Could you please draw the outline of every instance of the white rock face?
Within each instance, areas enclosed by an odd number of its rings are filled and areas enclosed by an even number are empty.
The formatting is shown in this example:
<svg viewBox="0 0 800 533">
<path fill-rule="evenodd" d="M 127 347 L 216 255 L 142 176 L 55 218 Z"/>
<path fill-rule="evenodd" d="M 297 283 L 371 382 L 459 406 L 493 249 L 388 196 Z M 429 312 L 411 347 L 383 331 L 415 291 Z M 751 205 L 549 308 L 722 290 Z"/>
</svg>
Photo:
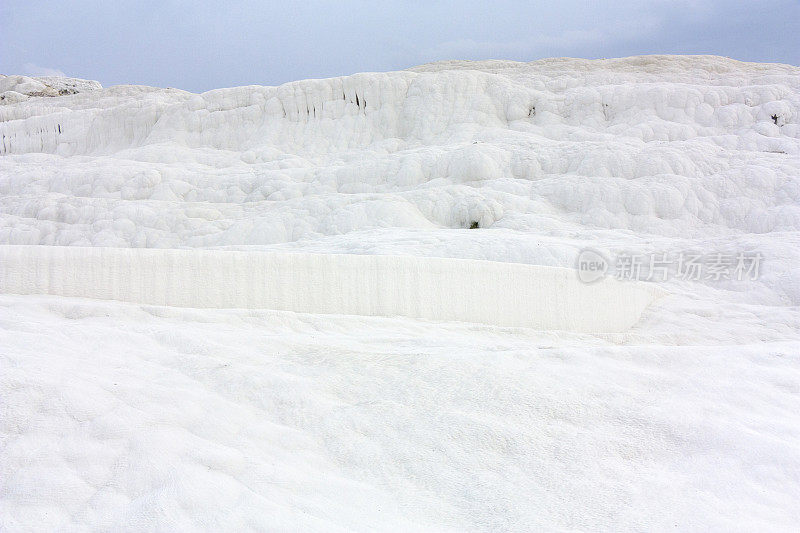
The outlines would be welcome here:
<svg viewBox="0 0 800 533">
<path fill-rule="evenodd" d="M 466 228 L 476 221 L 483 227 L 527 232 L 554 231 L 567 234 L 581 228 L 626 229 L 670 237 L 734 231 L 753 233 L 797 230 L 799 222 L 797 167 L 800 109 L 800 70 L 796 67 L 742 63 L 715 57 L 676 58 L 656 56 L 603 61 L 549 60 L 523 64 L 503 62 L 439 63 L 403 72 L 360 74 L 343 78 L 298 81 L 277 87 L 238 87 L 196 95 L 172 89 L 120 86 L 53 99 L 35 98 L 0 108 L 0 129 L 2 161 L 3 226 L 0 243 L 152 247 L 270 245 L 390 227 L 426 230 Z"/>
<path fill-rule="evenodd" d="M 354 530 L 545 531 L 644 530 L 794 531 L 800 521 L 800 268 L 800 67 L 705 57 L 648 56 L 609 60 L 442 62 L 403 71 L 294 82 L 277 87 L 238 87 L 197 95 L 174 89 L 82 85 L 75 95 L 48 96 L 59 83 L 0 77 L 0 268 L 0 285 L 13 294 L 0 294 L 0 502 L 2 530 Z M 644 294 L 666 292 L 626 331 L 648 300 L 632 283 L 577 310 L 587 292 L 612 285 L 578 285 L 575 258 L 658 257 L 661 253 L 764 257 L 755 279 L 681 278 L 672 264 L 668 279 L 647 282 Z M 397 289 L 399 280 L 434 294 L 440 318 L 470 322 L 429 323 Z M 265 285 L 262 267 L 294 283 Z"/>
<path fill-rule="evenodd" d="M 638 321 L 644 308 L 662 294 L 654 286 L 606 279 L 591 285 L 580 281 L 573 270 L 498 262 L 393 256 L 181 250 L 137 250 L 133 249 L 30 246 L 0 246 L 0 293 L 25 294 L 45 294 L 113 300 L 143 304 L 197 308 L 269 309 L 311 313 L 421 318 L 438 321 L 460 321 L 503 326 L 596 333 L 624 332 Z"/>
<path fill-rule="evenodd" d="M 51 97 L 62 96 L 101 89 L 102 87 L 99 82 L 81 79 L 52 76 L 41 77 L 15 76 L 8 76 L 0 75 L 0 104 L 15 104 L 26 100 L 31 97 Z"/>
</svg>

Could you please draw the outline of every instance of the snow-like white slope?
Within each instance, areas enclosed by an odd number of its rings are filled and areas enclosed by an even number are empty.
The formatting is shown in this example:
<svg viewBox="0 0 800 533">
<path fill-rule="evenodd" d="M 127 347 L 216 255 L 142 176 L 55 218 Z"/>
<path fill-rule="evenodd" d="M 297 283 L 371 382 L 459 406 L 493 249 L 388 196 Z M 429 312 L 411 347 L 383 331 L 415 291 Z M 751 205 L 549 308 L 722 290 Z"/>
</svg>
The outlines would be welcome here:
<svg viewBox="0 0 800 533">
<path fill-rule="evenodd" d="M 649 56 L 609 60 L 442 62 L 403 71 L 294 82 L 278 87 L 238 87 L 196 95 L 174 89 L 120 86 L 46 98 L 30 94 L 0 107 L 0 245 L 186 249 L 186 257 L 212 257 L 193 249 L 237 250 L 262 262 L 291 253 L 387 256 L 330 260 L 352 265 L 378 263 L 405 279 L 420 265 L 469 265 L 451 259 L 511 262 L 496 272 L 541 272 L 535 266 L 572 268 L 584 247 L 614 256 L 691 253 L 760 254 L 764 260 L 755 279 L 679 278 L 673 264 L 669 280 L 649 284 L 670 294 L 648 307 L 630 331 L 595 335 L 496 326 L 499 321 L 436 324 L 422 320 L 257 310 L 222 310 L 169 307 L 73 298 L 131 286 L 166 297 L 164 282 L 104 281 L 54 296 L 0 295 L 0 507 L 0 528 L 415 530 L 794 530 L 800 521 L 800 417 L 800 203 L 800 67 L 747 63 L 716 57 Z M 16 266 L 43 293 L 52 258 L 84 253 L 44 249 Z M 177 258 L 178 252 L 86 252 L 70 278 L 88 284 L 97 271 L 96 253 Z M 466 269 L 441 284 L 502 299 L 491 292 L 504 278 L 477 285 Z M 190 296 L 227 284 L 235 256 L 225 256 Z M 625 307 L 578 312 L 587 323 L 619 321 Z M 465 309 L 456 297 L 449 310 L 492 316 L 492 309 Z M 254 297 L 234 289 L 233 302 Z"/>
<path fill-rule="evenodd" d="M 0 295 L 0 376 L 3 440 L 0 463 L 1 529 L 7 530 L 402 531 L 794 531 L 800 518 L 797 502 L 800 468 L 798 402 L 800 355 L 796 342 L 675 346 L 638 332 L 619 344 L 593 338 L 453 324 L 437 325 L 407 320 L 254 311 L 190 310 L 60 298 Z"/>
<path fill-rule="evenodd" d="M 147 304 L 199 308 L 242 308 L 375 316 L 401 316 L 441 321 L 462 321 L 496 325 L 602 333 L 625 331 L 638 321 L 646 306 L 663 294 L 651 285 L 604 279 L 590 285 L 581 282 L 571 269 L 482 261 L 376 255 L 276 253 L 185 250 L 140 250 L 132 249 L 29 246 L 0 246 L 0 293 L 56 295 L 105 299 Z"/>
</svg>

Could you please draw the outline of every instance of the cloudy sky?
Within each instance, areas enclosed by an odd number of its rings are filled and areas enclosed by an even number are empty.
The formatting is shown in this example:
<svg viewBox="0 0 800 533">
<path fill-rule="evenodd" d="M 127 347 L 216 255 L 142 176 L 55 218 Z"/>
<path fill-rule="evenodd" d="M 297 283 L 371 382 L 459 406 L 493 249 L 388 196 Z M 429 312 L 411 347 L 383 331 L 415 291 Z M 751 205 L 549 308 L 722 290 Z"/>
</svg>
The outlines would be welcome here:
<svg viewBox="0 0 800 533">
<path fill-rule="evenodd" d="M 301 2 L 239 1 L 191 2 L 183 0 L 92 1 L 2 0 L 0 4 L 0 73 L 38 75 L 58 73 L 97 80 L 106 85 L 129 83 L 177 87 L 197 92 L 220 87 L 250 84 L 273 85 L 296 79 L 342 75 L 356 72 L 395 70 L 439 59 L 476 59 L 499 58 L 526 61 L 547 57 L 566 56 L 596 58 L 658 53 L 717 54 L 743 60 L 781 62 L 800 65 L 800 0 L 762 0 L 740 1 L 717 0 L 561 1 L 419 1 L 393 2 L 309 1 Z"/>
</svg>

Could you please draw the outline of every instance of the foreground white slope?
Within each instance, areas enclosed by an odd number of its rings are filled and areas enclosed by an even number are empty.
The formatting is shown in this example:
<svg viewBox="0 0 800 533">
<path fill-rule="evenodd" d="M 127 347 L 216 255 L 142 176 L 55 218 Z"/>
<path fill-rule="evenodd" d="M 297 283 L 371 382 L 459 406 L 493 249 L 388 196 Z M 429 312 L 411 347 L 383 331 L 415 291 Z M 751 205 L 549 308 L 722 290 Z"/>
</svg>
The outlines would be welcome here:
<svg viewBox="0 0 800 533">
<path fill-rule="evenodd" d="M 62 298 L 0 295 L 4 440 L 0 465 L 3 529 L 187 530 L 230 531 L 255 530 L 365 531 L 384 530 L 655 530 L 794 531 L 798 522 L 798 391 L 800 359 L 797 343 L 738 339 L 704 345 L 676 345 L 668 334 L 637 331 L 613 342 L 592 337 L 407 320 L 253 311 L 192 310 Z M 700 330 L 714 323 L 699 316 Z"/>
<path fill-rule="evenodd" d="M 170 88 L 81 86 L 76 95 L 43 95 L 14 79 L 14 97 L 0 100 L 0 243 L 17 261 L 0 300 L 0 529 L 166 529 L 445 530 L 796 530 L 800 514 L 800 333 L 800 68 L 708 57 L 655 56 L 595 61 L 564 59 L 532 62 L 444 62 L 403 71 L 294 82 L 282 86 L 221 89 L 198 95 Z M 507 278 L 524 293 L 536 276 L 502 278 L 510 272 L 565 272 L 586 247 L 612 257 L 690 252 L 762 255 L 764 264 L 753 279 L 680 278 L 673 264 L 667 279 L 647 281 L 648 292 L 663 293 L 626 332 L 587 326 L 623 322 L 635 303 L 538 313 L 572 321 L 573 332 L 547 330 L 555 324 L 502 322 L 496 284 Z M 458 316 L 407 314 L 464 323 L 320 313 L 369 310 L 377 294 L 343 273 L 379 264 L 396 279 L 423 279 Z M 289 310 L 240 309 L 272 297 L 259 270 L 236 265 L 238 256 L 287 277 L 300 264 L 336 274 L 333 310 L 312 299 L 311 276 L 289 285 Z M 192 258 L 201 270 L 166 269 L 164 279 L 121 277 L 96 257 Z M 564 291 L 549 283 L 540 289 L 569 301 L 577 280 L 564 278 Z M 198 308 L 197 294 L 216 294 L 212 302 L 239 309 Z M 432 275 L 433 265 L 458 265 L 451 278 Z M 457 300 L 469 289 L 486 296 L 477 303 Z M 253 293 L 242 292 L 239 280 L 253 274 Z M 542 302 L 523 301 L 517 319 Z M 472 269 L 488 259 L 497 271 Z"/>
</svg>

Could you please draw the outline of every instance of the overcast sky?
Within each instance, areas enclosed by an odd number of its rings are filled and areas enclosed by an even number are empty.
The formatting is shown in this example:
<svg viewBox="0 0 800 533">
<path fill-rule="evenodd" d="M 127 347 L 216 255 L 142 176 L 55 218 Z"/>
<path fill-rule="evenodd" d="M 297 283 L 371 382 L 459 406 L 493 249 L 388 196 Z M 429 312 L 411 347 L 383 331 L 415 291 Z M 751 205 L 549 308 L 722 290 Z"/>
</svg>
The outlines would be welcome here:
<svg viewBox="0 0 800 533">
<path fill-rule="evenodd" d="M 249 84 L 273 85 L 297 79 L 328 77 L 366 71 L 396 70 L 434 60 L 499 58 L 526 61 L 548 57 L 617 57 L 651 53 L 717 54 L 750 61 L 784 62 L 800 66 L 800 0 L 705 1 L 627 0 L 609 2 L 561 1 L 466 1 L 348 2 L 237 1 L 195 2 L 180 0 L 94 1 L 0 0 L 0 73 L 38 75 L 58 73 L 100 81 L 104 85 L 129 83 L 176 87 L 197 92 L 215 88 Z"/>
</svg>

